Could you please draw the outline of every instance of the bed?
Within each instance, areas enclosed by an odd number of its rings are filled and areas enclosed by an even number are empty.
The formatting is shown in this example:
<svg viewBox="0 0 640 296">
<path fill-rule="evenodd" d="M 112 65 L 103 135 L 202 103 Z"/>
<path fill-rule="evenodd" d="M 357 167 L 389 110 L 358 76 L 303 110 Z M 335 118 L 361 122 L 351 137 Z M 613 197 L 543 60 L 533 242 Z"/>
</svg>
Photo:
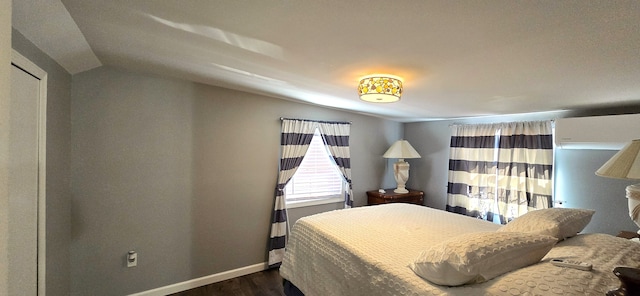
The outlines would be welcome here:
<svg viewBox="0 0 640 296">
<path fill-rule="evenodd" d="M 574 219 L 564 212 L 555 214 L 562 225 L 547 225 L 545 221 L 518 218 L 512 222 L 512 229 L 477 219 L 417 205 L 397 203 L 333 211 L 302 218 L 292 227 L 280 273 L 285 281 L 286 295 L 301 294 L 308 296 L 321 295 L 601 295 L 620 286 L 620 282 L 612 271 L 616 266 L 640 267 L 640 244 L 635 242 L 605 234 L 578 234 L 590 220 L 593 212 Z M 445 283 L 435 284 L 418 266 L 433 268 L 422 260 L 457 242 L 453 253 L 460 253 L 457 248 L 467 248 L 461 241 L 478 248 L 476 240 L 501 235 L 513 236 L 532 234 L 543 238 L 532 239 L 535 248 L 513 253 L 509 250 L 490 250 L 479 257 L 473 253 L 471 261 L 476 260 L 472 269 L 483 269 L 483 276 L 473 275 L 471 280 L 451 284 L 446 281 L 458 275 L 450 276 L 450 271 L 446 272 Z M 591 263 L 593 268 L 589 271 L 554 266 L 549 262 L 553 257 Z M 519 262 L 523 266 L 509 267 L 507 271 L 499 269 L 537 252 L 540 258 L 533 258 L 533 263 Z M 546 250 L 538 251 L 540 243 L 556 235 Z M 459 260 L 456 254 L 444 256 L 438 260 Z M 519 244 L 516 242 L 500 243 L 501 248 Z M 504 261 L 494 267 L 489 264 L 499 260 Z M 440 275 L 442 270 L 440 264 L 436 269 Z"/>
</svg>

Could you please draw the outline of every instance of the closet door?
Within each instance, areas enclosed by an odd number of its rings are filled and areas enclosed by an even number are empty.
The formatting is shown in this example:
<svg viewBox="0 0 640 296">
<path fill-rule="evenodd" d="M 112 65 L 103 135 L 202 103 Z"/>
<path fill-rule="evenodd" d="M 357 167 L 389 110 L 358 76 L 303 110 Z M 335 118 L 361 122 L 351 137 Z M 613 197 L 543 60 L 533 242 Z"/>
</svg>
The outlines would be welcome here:
<svg viewBox="0 0 640 296">
<path fill-rule="evenodd" d="M 11 75 L 11 91 L 9 129 L 9 234 L 8 257 L 9 271 L 9 280 L 8 285 L 9 295 L 38 295 L 38 290 L 39 272 L 39 262 L 44 253 L 39 254 L 39 236 L 44 239 L 43 235 L 39 233 L 39 226 L 40 212 L 44 196 L 44 166 L 43 159 L 44 153 L 43 132 L 44 120 L 41 113 L 42 103 L 43 86 L 42 80 L 26 70 L 18 63 L 12 64 Z"/>
</svg>

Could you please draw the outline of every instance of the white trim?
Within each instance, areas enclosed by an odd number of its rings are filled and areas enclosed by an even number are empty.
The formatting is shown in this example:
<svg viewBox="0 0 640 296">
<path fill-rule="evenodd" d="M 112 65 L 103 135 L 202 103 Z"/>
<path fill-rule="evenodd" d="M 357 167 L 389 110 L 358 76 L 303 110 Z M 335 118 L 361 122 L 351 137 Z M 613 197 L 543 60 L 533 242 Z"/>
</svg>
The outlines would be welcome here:
<svg viewBox="0 0 640 296">
<path fill-rule="evenodd" d="M 303 201 L 296 201 L 286 202 L 286 205 L 287 209 L 306 207 L 312 206 L 319 205 L 334 203 L 339 203 L 344 202 L 344 198 L 342 197 L 334 197 L 330 198 L 326 198 L 318 199 Z"/>
<path fill-rule="evenodd" d="M 37 286 L 38 296 L 44 296 L 46 293 L 46 232 L 46 130 L 47 100 L 47 82 L 48 74 L 35 64 L 16 51 L 12 50 L 11 60 L 13 64 L 27 72 L 40 80 L 39 85 L 38 146 L 38 219 L 38 235 L 37 242 L 38 246 L 37 273 Z"/>
<path fill-rule="evenodd" d="M 256 264 L 207 276 L 206 276 L 158 288 L 133 294 L 129 296 L 162 296 L 177 293 L 202 286 L 250 274 L 268 269 L 268 264 L 266 262 Z"/>
</svg>

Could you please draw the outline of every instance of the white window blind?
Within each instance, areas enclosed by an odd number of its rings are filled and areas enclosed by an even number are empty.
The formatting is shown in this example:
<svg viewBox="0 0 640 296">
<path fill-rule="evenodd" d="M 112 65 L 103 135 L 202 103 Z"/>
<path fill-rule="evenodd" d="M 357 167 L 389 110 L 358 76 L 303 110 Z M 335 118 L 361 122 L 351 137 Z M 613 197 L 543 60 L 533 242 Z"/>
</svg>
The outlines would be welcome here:
<svg viewBox="0 0 640 296">
<path fill-rule="evenodd" d="M 322 199 L 326 199 L 336 197 L 340 197 L 343 191 L 343 184 L 342 177 L 336 166 L 331 159 L 324 145 L 318 130 L 316 130 L 308 150 L 300 166 L 293 177 L 286 185 L 285 190 L 286 201 L 291 202 Z"/>
</svg>

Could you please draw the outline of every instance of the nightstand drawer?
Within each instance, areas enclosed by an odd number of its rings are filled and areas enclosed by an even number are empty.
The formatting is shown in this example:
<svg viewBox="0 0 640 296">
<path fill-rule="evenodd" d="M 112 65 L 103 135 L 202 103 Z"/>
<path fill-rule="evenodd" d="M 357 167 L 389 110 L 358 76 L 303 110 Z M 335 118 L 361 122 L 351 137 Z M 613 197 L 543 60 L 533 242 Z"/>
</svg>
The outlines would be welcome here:
<svg viewBox="0 0 640 296">
<path fill-rule="evenodd" d="M 373 205 L 389 203 L 410 203 L 414 204 L 423 205 L 424 203 L 424 192 L 420 191 L 408 189 L 409 193 L 395 193 L 393 190 L 395 189 L 386 189 L 385 193 L 381 193 L 376 190 L 372 191 L 367 191 L 368 205 Z"/>
</svg>

